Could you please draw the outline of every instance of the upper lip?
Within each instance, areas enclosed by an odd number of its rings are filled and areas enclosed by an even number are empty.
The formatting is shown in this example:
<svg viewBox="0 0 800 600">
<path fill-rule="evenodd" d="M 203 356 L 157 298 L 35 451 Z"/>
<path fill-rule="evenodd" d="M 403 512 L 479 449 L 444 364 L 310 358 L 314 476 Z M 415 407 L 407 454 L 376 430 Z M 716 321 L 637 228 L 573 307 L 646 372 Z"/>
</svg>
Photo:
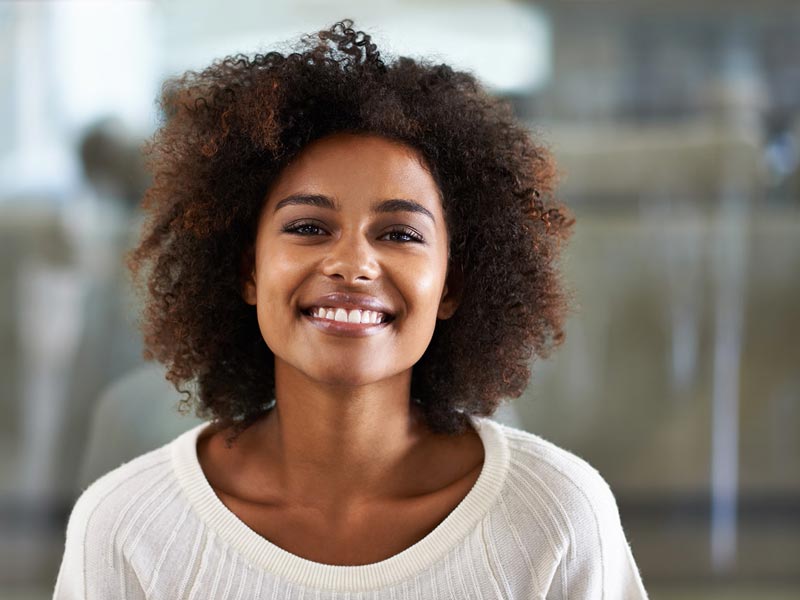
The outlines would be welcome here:
<svg viewBox="0 0 800 600">
<path fill-rule="evenodd" d="M 318 297 L 301 309 L 305 311 L 315 307 L 322 307 L 341 308 L 349 310 L 353 309 L 377 311 L 385 314 L 389 316 L 393 316 L 391 309 L 377 298 L 366 294 L 334 292 Z"/>
</svg>

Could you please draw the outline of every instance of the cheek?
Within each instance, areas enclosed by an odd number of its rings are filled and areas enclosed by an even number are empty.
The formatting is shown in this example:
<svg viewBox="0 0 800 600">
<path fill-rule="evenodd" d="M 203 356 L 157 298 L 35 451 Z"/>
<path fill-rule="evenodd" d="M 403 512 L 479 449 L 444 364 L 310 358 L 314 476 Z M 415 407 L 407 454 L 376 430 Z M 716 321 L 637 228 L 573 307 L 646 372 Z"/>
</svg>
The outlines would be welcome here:
<svg viewBox="0 0 800 600">
<path fill-rule="evenodd" d="M 398 281 L 398 287 L 402 290 L 407 302 L 408 316 L 419 324 L 419 319 L 423 319 L 432 326 L 435 322 L 444 282 L 444 274 L 439 272 L 434 266 L 429 263 L 416 265 L 413 269 L 404 269 L 400 276 L 402 281 Z"/>
<path fill-rule="evenodd" d="M 428 272 L 417 277 L 414 283 L 417 291 L 417 295 L 422 299 L 424 299 L 426 304 L 432 304 L 435 308 L 438 304 L 442 288 L 442 279 L 438 273 Z"/>
<path fill-rule="evenodd" d="M 257 285 L 260 299 L 267 299 L 271 302 L 286 301 L 282 298 L 276 298 L 275 295 L 284 296 L 289 292 L 299 279 L 303 277 L 310 261 L 300 252 L 294 252 L 283 244 L 265 242 L 261 248 L 257 261 Z M 270 298 L 265 298 L 268 294 Z"/>
<path fill-rule="evenodd" d="M 271 257 L 268 263 L 262 260 L 257 267 L 256 288 L 258 321 L 262 331 L 283 331 L 291 322 L 291 312 L 295 310 L 297 301 L 296 293 L 302 281 L 305 272 L 301 264 L 296 259 L 278 251 L 270 252 L 270 248 L 265 248 L 263 255 Z"/>
</svg>

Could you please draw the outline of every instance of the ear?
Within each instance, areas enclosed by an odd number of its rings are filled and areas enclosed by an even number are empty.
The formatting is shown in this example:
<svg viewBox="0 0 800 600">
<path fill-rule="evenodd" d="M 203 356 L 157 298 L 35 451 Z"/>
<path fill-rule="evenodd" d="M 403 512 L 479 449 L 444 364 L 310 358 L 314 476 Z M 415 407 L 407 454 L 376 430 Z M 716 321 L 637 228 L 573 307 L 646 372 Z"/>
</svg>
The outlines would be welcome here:
<svg viewBox="0 0 800 600">
<path fill-rule="evenodd" d="M 243 299 L 247 304 L 255 306 L 256 302 L 255 258 L 254 246 L 248 246 L 242 255 L 240 263 L 241 294 Z"/>
<path fill-rule="evenodd" d="M 452 317 L 459 305 L 463 294 L 464 278 L 463 271 L 460 266 L 452 263 L 448 267 L 448 271 L 440 302 L 437 318 L 445 320 Z"/>
</svg>

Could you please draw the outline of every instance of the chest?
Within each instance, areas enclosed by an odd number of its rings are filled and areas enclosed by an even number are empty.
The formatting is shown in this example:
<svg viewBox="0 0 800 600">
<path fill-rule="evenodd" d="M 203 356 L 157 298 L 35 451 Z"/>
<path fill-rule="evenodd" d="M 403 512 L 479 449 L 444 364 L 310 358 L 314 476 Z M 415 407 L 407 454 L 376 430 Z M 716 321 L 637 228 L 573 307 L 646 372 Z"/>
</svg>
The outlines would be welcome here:
<svg viewBox="0 0 800 600">
<path fill-rule="evenodd" d="M 270 542 L 295 555 L 315 562 L 332 565 L 363 565 L 382 561 L 400 553 L 420 541 L 444 521 L 469 492 L 479 475 L 481 469 L 477 468 L 465 477 L 437 493 L 414 500 L 369 506 L 361 510 L 336 516 L 324 515 L 297 507 L 266 507 L 245 502 L 216 490 L 217 495 L 226 507 L 251 529 Z"/>
</svg>

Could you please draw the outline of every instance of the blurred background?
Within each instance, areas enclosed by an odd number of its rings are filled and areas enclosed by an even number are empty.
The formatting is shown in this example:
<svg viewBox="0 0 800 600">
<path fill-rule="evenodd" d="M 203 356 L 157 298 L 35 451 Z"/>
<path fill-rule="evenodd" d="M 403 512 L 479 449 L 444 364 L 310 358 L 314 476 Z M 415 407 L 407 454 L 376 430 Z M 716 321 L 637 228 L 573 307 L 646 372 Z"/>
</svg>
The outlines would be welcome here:
<svg viewBox="0 0 800 600">
<path fill-rule="evenodd" d="M 49 599 L 62 553 L 67 516 L 77 496 L 93 479 L 137 455 L 161 445 L 198 422 L 175 412 L 177 397 L 158 366 L 144 363 L 135 322 L 138 308 L 120 259 L 140 231 L 139 199 L 148 182 L 138 149 L 159 123 L 154 99 L 164 78 L 235 52 L 255 53 L 350 16 L 388 53 L 431 57 L 474 72 L 496 95 L 510 100 L 519 118 L 548 143 L 563 170 L 559 196 L 577 213 L 576 232 L 564 255 L 563 268 L 581 306 L 568 324 L 566 342 L 550 360 L 535 365 L 527 394 L 498 412 L 499 421 L 537 433 L 589 460 L 610 483 L 646 587 L 654 600 L 701 598 L 800 598 L 800 73 L 800 4 L 793 0 L 625 1 L 620 2 L 395 0 L 265 2 L 261 0 L 84 1 L 0 1 L 0 598 Z"/>
</svg>

